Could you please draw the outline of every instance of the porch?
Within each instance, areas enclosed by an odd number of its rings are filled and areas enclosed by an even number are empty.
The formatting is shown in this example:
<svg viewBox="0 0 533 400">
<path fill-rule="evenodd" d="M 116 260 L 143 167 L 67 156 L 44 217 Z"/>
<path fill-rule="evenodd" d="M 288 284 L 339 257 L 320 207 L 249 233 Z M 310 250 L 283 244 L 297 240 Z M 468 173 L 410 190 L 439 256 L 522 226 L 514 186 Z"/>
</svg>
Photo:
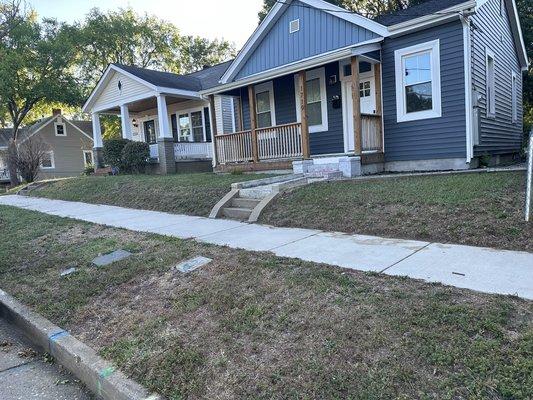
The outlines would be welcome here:
<svg viewBox="0 0 533 400">
<path fill-rule="evenodd" d="M 231 90 L 217 95 L 230 97 L 236 106 L 235 131 L 214 135 L 215 169 L 225 171 L 234 169 L 253 170 L 292 168 L 295 160 L 297 165 L 328 164 L 328 168 L 342 159 L 358 160 L 359 165 L 379 163 L 383 161 L 384 148 L 383 139 L 381 66 L 378 52 L 357 55 L 289 75 L 277 77 L 270 81 Z"/>
</svg>

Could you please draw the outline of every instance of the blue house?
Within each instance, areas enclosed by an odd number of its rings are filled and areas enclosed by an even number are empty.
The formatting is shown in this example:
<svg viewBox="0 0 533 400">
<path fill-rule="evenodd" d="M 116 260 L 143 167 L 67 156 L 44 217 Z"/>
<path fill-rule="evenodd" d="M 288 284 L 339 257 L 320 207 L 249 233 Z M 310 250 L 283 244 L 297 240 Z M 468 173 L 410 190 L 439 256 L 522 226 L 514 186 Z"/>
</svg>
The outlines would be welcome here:
<svg viewBox="0 0 533 400">
<path fill-rule="evenodd" d="M 514 0 L 432 0 L 396 13 L 384 15 L 372 20 L 320 0 L 286 0 L 277 3 L 252 35 L 234 60 L 190 75 L 169 77 L 163 82 L 153 82 L 149 92 L 142 94 L 117 95 L 113 102 L 96 109 L 93 104 L 99 102 L 98 85 L 84 109 L 91 113 L 115 111 L 129 106 L 140 111 L 149 94 L 159 119 L 170 119 L 158 124 L 158 151 L 164 165 L 171 158 L 174 117 L 167 110 L 167 105 L 193 101 L 196 108 L 202 112 L 202 129 L 209 125 L 210 133 L 197 136 L 210 141 L 209 156 L 216 170 L 261 170 L 293 168 L 295 172 L 323 173 L 340 171 L 345 176 L 391 171 L 469 169 L 478 166 L 480 156 L 490 156 L 495 164 L 510 159 L 519 152 L 522 139 L 522 72 L 527 69 L 528 61 Z M 129 68 L 129 76 L 142 81 L 159 72 Z M 192 121 L 190 113 L 183 126 L 191 131 Z M 175 131 L 182 130 L 178 109 L 178 122 Z M 119 65 L 115 72 L 128 69 Z"/>
</svg>

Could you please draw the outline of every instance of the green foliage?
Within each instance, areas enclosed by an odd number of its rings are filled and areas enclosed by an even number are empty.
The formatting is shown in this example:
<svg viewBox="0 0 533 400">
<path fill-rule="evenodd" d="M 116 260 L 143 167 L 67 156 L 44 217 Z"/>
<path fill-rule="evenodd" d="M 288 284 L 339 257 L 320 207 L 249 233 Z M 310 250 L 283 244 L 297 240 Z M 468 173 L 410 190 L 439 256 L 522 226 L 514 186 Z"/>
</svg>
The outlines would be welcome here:
<svg viewBox="0 0 533 400">
<path fill-rule="evenodd" d="M 102 135 L 104 140 L 109 139 L 117 139 L 121 138 L 121 121 L 119 116 L 115 115 L 100 115 L 100 122 L 102 130 Z"/>
<path fill-rule="evenodd" d="M 126 172 L 139 173 L 143 173 L 148 162 L 150 155 L 150 149 L 148 143 L 142 142 L 131 141 L 126 144 L 122 150 L 122 161 L 123 167 Z"/>
<path fill-rule="evenodd" d="M 120 171 L 124 167 L 122 157 L 122 152 L 124 148 L 130 141 L 126 139 L 119 138 L 117 139 L 109 139 L 104 141 L 103 154 L 103 158 L 105 163 L 110 166 L 119 168 Z"/>
<path fill-rule="evenodd" d="M 524 117 L 524 132 L 528 132 L 533 126 L 533 68 L 532 64 L 533 56 L 533 3 L 529 0 L 517 0 L 516 2 L 521 25 L 522 31 L 527 53 L 530 63 L 528 71 L 524 74 L 523 85 Z"/>
<path fill-rule="evenodd" d="M 95 169 L 94 165 L 88 165 L 84 168 L 83 175 L 88 176 L 92 175 L 95 171 Z"/>
</svg>

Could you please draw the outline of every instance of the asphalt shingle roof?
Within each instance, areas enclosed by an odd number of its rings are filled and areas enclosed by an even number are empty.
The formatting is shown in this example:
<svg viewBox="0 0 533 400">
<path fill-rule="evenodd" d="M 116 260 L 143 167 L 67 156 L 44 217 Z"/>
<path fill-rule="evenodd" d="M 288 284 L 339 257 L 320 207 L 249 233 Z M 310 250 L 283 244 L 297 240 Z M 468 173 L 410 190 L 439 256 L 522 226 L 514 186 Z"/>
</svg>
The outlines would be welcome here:
<svg viewBox="0 0 533 400">
<path fill-rule="evenodd" d="M 430 0 L 418 5 L 410 7 L 406 9 L 382 15 L 375 18 L 374 20 L 382 25 L 389 26 L 408 21 L 412 19 L 437 13 L 443 10 L 466 2 L 466 0 Z"/>
</svg>

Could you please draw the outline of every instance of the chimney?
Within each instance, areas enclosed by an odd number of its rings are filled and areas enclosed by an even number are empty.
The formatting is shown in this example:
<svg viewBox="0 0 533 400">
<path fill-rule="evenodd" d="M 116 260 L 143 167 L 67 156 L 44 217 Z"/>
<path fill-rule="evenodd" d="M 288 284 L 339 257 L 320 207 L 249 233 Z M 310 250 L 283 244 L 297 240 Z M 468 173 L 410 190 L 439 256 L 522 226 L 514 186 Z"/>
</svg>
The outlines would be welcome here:
<svg viewBox="0 0 533 400">
<path fill-rule="evenodd" d="M 62 110 L 60 109 L 54 109 L 52 110 L 52 114 L 55 118 L 55 116 L 58 116 L 62 114 Z"/>
</svg>

